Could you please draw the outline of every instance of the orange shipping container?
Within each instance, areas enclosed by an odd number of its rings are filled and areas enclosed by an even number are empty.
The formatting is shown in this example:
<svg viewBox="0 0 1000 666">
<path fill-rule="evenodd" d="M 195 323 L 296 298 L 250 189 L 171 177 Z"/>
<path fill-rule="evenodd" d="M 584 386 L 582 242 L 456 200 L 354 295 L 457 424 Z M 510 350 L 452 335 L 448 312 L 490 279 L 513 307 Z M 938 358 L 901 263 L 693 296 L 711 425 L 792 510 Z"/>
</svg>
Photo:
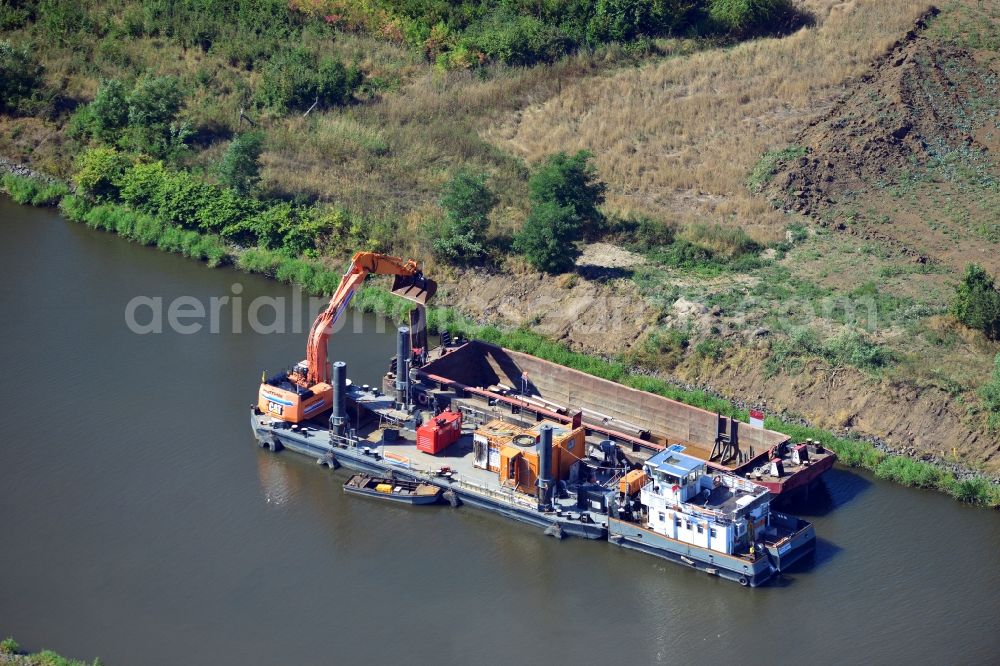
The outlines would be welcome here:
<svg viewBox="0 0 1000 666">
<path fill-rule="evenodd" d="M 475 467 L 492 471 L 499 472 L 501 464 L 500 451 L 503 447 L 510 444 L 515 436 L 531 433 L 524 428 L 498 419 L 489 422 L 481 426 L 474 432 L 473 441 L 474 456 L 473 461 Z"/>
</svg>

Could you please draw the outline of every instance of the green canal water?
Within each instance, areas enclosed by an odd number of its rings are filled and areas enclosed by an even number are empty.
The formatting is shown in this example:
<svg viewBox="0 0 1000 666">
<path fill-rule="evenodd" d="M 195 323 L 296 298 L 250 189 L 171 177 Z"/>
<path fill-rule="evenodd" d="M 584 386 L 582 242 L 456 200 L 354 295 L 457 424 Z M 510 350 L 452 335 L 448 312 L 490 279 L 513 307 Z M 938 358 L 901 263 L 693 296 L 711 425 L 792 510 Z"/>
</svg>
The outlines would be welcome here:
<svg viewBox="0 0 1000 666">
<path fill-rule="evenodd" d="M 0 635 L 12 634 L 28 649 L 47 647 L 78 658 L 101 657 L 107 665 L 392 663 L 493 664 L 798 663 L 994 664 L 1000 654 L 1000 515 L 963 506 L 940 494 L 894 486 L 849 469 L 834 469 L 803 512 L 815 522 L 819 543 L 815 565 L 784 576 L 777 585 L 751 590 L 604 543 L 546 538 L 541 532 L 470 508 L 402 508 L 342 495 L 343 472 L 320 471 L 310 459 L 261 451 L 253 445 L 247 414 L 263 369 L 272 372 L 303 357 L 304 333 L 234 333 L 229 319 L 214 332 L 135 334 L 126 325 L 125 309 L 135 296 L 162 297 L 165 309 L 176 297 L 231 297 L 238 282 L 245 304 L 258 297 L 289 297 L 287 286 L 140 247 L 62 220 L 55 212 L 24 208 L 0 198 L 0 406 Z M 375 383 L 393 354 L 392 326 L 361 316 L 332 338 L 330 358 L 346 360 L 354 381 Z"/>
</svg>

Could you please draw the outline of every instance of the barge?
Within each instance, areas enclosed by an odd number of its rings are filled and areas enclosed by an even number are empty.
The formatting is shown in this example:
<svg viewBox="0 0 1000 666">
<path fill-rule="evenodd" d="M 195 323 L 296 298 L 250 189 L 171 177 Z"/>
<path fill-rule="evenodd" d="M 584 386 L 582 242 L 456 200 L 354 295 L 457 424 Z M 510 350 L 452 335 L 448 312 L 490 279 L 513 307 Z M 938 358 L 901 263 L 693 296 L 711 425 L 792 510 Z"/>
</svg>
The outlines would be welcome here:
<svg viewBox="0 0 1000 666">
<path fill-rule="evenodd" d="M 307 358 L 288 370 L 262 379 L 256 403 L 251 407 L 251 428 L 259 445 L 275 452 L 286 449 L 314 458 L 320 466 L 358 471 L 343 487 L 349 492 L 414 504 L 444 499 L 454 507 L 467 503 L 546 530 L 545 534 L 603 540 L 679 562 L 751 587 L 760 585 L 811 550 L 816 539 L 811 524 L 771 511 L 771 500 L 807 486 L 834 463 L 835 454 L 809 441 L 792 446 L 788 436 L 479 341 L 452 341 L 447 333 L 433 350 L 427 346 L 424 303 L 436 290 L 436 284 L 423 276 L 415 262 L 377 253 L 357 253 L 327 308 L 316 319 L 308 337 Z M 396 354 L 380 388 L 350 383 L 345 362 L 327 363 L 327 342 L 334 325 L 368 274 L 393 275 L 393 293 L 419 304 L 410 313 L 411 326 L 398 329 Z"/>
<path fill-rule="evenodd" d="M 399 331 L 397 355 L 382 387 L 357 386 L 348 380 L 346 363 L 332 364 L 332 413 L 293 424 L 253 405 L 250 416 L 257 444 L 274 452 L 285 449 L 311 457 L 323 467 L 343 467 L 375 477 L 390 478 L 413 487 L 431 488 L 452 506 L 471 505 L 541 529 L 548 535 L 600 540 L 660 557 L 748 586 L 761 585 L 813 550 L 815 535 L 810 523 L 775 512 L 770 506 L 776 495 L 768 487 L 691 454 L 682 443 L 661 444 L 649 433 L 623 436 L 611 427 L 592 428 L 579 409 L 569 416 L 553 400 L 543 409 L 541 399 L 507 395 L 500 386 L 462 388 L 427 369 L 443 358 L 461 360 L 455 349 L 488 349 L 492 360 L 504 350 L 477 342 L 450 343 L 425 355 L 411 351 L 409 329 Z M 661 530 L 660 514 L 672 524 L 692 525 L 691 535 Z M 688 418 L 689 431 L 697 422 Z"/>
<path fill-rule="evenodd" d="M 417 405 L 434 409 L 453 402 L 494 413 L 498 418 L 544 418 L 563 423 L 580 423 L 595 440 L 606 439 L 631 448 L 634 455 L 647 457 L 674 444 L 684 445 L 686 454 L 703 460 L 713 469 L 755 481 L 790 504 L 834 465 L 836 454 L 815 441 L 793 443 L 787 435 L 578 371 L 526 354 L 479 341 L 446 342 L 422 356 L 413 365 L 410 390 Z M 395 386 L 395 377 L 391 372 L 383 384 L 389 391 Z"/>
</svg>

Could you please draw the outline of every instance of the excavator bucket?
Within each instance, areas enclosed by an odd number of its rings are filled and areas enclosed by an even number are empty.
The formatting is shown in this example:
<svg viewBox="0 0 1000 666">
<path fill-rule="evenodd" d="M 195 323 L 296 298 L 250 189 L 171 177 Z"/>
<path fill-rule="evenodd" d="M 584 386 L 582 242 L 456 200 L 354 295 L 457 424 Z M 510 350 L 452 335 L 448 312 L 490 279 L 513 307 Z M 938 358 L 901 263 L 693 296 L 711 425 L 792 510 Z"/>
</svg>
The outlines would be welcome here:
<svg viewBox="0 0 1000 666">
<path fill-rule="evenodd" d="M 421 273 L 410 276 L 395 276 L 391 290 L 393 294 L 417 303 L 423 305 L 436 293 L 437 286 L 435 281 L 424 277 Z"/>
</svg>

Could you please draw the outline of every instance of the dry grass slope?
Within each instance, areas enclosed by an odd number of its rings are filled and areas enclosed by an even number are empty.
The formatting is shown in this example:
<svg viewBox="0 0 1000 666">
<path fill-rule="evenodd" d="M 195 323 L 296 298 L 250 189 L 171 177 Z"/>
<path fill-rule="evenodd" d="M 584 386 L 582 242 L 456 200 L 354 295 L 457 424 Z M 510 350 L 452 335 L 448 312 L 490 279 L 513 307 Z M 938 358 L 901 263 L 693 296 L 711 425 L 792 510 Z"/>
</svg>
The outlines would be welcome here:
<svg viewBox="0 0 1000 666">
<path fill-rule="evenodd" d="M 713 50 L 575 81 L 547 102 L 513 113 L 488 131 L 486 135 L 534 163 L 553 151 L 586 148 L 595 151 L 599 170 L 609 184 L 609 205 L 623 213 L 636 212 L 681 222 L 706 218 L 743 227 L 757 240 L 771 241 L 783 236 L 785 220 L 766 200 L 752 196 L 745 188 L 747 173 L 766 150 L 785 147 L 802 127 L 826 111 L 848 80 L 863 73 L 875 57 L 885 52 L 929 6 L 912 0 L 807 0 L 801 4 L 816 16 L 816 25 L 783 39 L 761 39 L 722 50 Z"/>
</svg>

